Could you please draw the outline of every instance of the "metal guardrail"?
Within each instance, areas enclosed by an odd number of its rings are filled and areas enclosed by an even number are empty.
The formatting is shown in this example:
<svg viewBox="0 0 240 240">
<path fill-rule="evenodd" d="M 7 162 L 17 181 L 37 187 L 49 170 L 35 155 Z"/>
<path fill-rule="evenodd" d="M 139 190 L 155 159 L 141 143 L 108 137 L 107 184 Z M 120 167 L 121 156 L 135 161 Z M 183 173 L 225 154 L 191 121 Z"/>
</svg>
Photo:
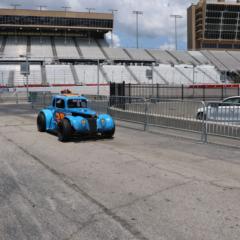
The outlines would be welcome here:
<svg viewBox="0 0 240 240">
<path fill-rule="evenodd" d="M 230 105 L 224 106 L 219 103 L 206 103 L 202 101 L 178 100 L 166 100 L 155 98 L 145 99 L 147 98 L 131 97 L 112 97 L 100 96 L 96 97 L 91 97 L 87 105 L 98 113 L 108 113 L 113 116 L 113 118 L 134 123 L 142 124 L 144 130 L 147 131 L 150 126 L 162 127 L 166 128 L 177 129 L 192 132 L 199 133 L 201 141 L 206 142 L 209 135 L 214 135 L 233 138 L 240 140 L 240 106 Z M 52 94 L 48 93 L 43 93 L 38 95 L 32 103 L 33 108 L 40 108 L 50 104 L 51 100 Z M 224 110 L 218 110 L 225 106 Z M 223 118 L 223 113 L 225 114 Z"/>
</svg>

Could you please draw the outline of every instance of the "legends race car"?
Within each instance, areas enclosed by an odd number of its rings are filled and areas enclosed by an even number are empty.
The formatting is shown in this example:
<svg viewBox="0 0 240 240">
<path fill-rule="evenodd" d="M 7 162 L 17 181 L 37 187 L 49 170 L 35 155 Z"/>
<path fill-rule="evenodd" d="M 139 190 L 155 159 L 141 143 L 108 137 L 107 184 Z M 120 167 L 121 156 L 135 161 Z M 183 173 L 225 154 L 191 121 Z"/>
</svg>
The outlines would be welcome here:
<svg viewBox="0 0 240 240">
<path fill-rule="evenodd" d="M 94 136 L 101 135 L 104 137 L 109 138 L 113 137 L 115 130 L 115 125 L 114 121 L 110 115 L 105 114 L 101 114 L 97 115 L 95 111 L 92 110 L 87 107 L 87 102 L 88 100 L 84 97 L 78 95 L 68 94 L 64 94 L 60 95 L 57 95 L 52 98 L 52 104 L 47 107 L 42 109 L 39 113 L 37 119 L 37 127 L 40 132 L 50 131 L 57 132 L 59 140 L 63 142 L 68 141 L 71 137 L 76 136 L 92 135 Z"/>
</svg>

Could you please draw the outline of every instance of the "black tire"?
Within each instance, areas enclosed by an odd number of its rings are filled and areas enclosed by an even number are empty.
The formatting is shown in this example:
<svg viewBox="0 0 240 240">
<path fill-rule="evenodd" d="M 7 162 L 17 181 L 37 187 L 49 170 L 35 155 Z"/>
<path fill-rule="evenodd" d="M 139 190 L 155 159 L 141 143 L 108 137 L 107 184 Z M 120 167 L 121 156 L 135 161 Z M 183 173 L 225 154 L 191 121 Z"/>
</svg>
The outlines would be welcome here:
<svg viewBox="0 0 240 240">
<path fill-rule="evenodd" d="M 206 116 L 203 112 L 199 112 L 197 115 L 197 119 L 200 120 L 206 120 Z"/>
<path fill-rule="evenodd" d="M 46 121 L 45 114 L 42 112 L 41 111 L 38 115 L 37 120 L 37 127 L 39 132 L 45 132 L 46 130 Z"/>
<path fill-rule="evenodd" d="M 111 130 L 103 133 L 102 136 L 105 138 L 113 138 L 115 131 L 115 127 Z"/>
<path fill-rule="evenodd" d="M 73 130 L 71 125 L 68 119 L 62 119 L 60 123 L 59 124 L 58 137 L 59 141 L 63 142 L 67 142 L 72 136 L 73 134 Z"/>
</svg>

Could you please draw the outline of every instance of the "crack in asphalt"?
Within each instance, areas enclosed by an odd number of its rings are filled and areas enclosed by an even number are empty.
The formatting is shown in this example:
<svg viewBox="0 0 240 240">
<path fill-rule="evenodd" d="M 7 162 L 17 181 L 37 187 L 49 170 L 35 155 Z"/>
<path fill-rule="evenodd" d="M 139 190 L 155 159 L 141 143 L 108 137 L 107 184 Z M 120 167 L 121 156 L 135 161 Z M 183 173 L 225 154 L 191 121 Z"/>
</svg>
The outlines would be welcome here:
<svg viewBox="0 0 240 240">
<path fill-rule="evenodd" d="M 136 238 L 140 240 L 147 240 L 149 239 L 145 237 L 142 232 L 141 232 L 129 223 L 128 222 L 128 221 L 114 213 L 111 209 L 108 208 L 79 187 L 77 184 L 75 184 L 73 180 L 65 175 L 56 171 L 56 170 L 52 168 L 36 156 L 20 145 L 4 135 L 1 135 L 9 142 L 13 144 L 27 155 L 29 156 L 40 164 L 46 169 L 56 176 L 59 180 L 63 181 L 66 185 L 75 191 L 81 194 L 88 200 L 92 203 L 99 207 L 102 211 L 116 222 L 124 229 L 134 236 Z"/>
</svg>

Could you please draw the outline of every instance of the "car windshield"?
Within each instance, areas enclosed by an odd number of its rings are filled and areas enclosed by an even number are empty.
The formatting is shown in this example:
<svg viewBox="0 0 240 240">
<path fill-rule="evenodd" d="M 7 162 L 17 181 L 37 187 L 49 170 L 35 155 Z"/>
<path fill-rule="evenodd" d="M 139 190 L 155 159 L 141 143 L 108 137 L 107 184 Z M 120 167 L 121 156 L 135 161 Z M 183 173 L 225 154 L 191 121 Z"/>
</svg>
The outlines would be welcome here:
<svg viewBox="0 0 240 240">
<path fill-rule="evenodd" d="M 71 99 L 69 100 L 68 101 L 68 108 L 87 108 L 87 102 L 85 100 L 77 99 Z"/>
</svg>

